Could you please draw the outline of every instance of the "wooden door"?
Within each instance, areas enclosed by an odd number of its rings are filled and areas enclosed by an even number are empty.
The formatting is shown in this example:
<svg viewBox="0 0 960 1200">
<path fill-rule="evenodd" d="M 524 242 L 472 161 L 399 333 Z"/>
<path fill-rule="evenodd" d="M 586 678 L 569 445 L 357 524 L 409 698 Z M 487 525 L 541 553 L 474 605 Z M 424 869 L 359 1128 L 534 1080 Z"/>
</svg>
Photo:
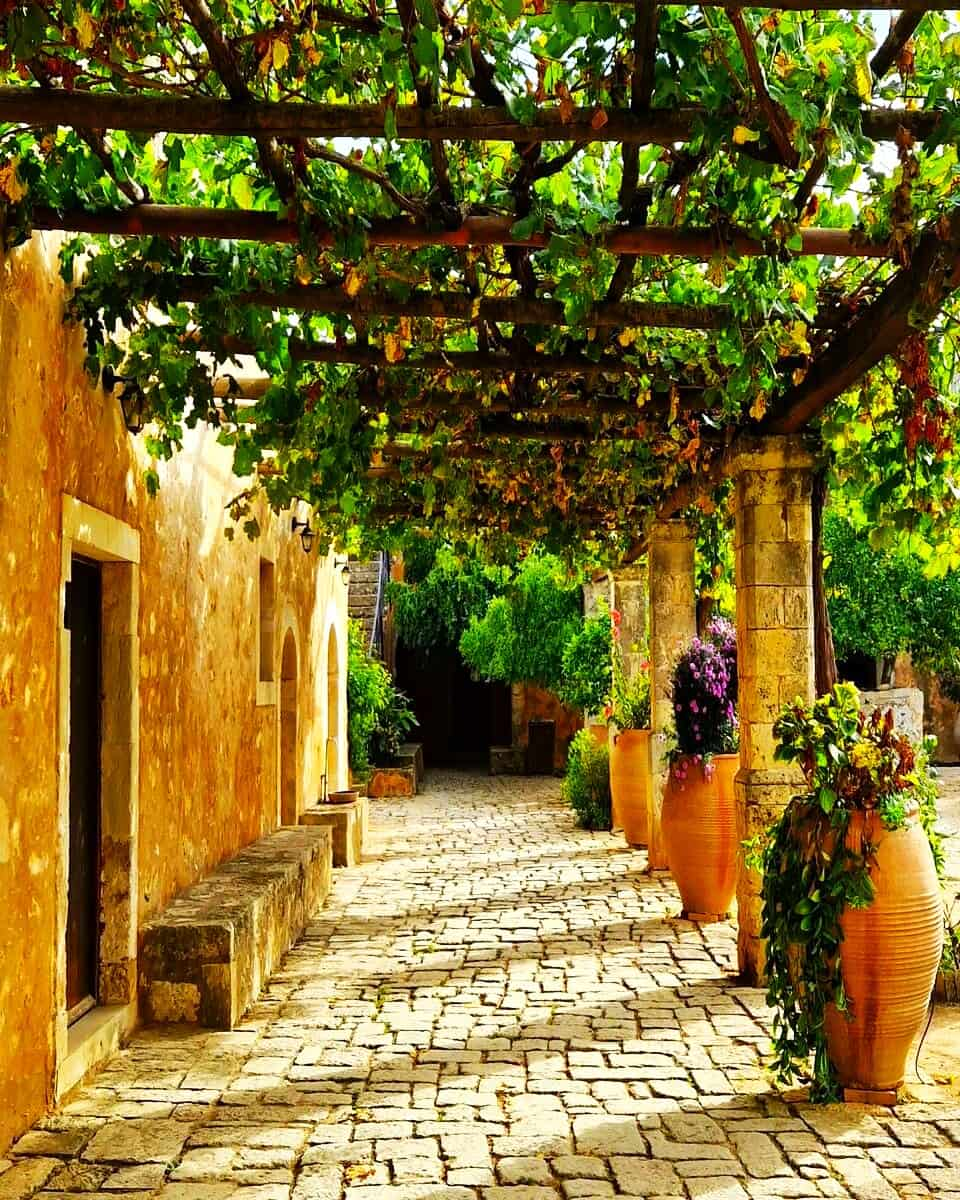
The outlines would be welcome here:
<svg viewBox="0 0 960 1200">
<path fill-rule="evenodd" d="M 72 580 L 67 586 L 66 624 L 70 631 L 69 856 L 68 863 L 68 906 L 66 938 L 67 994 L 68 1019 L 76 1019 L 96 1003 L 97 987 L 100 894 L 101 692 L 101 627 L 102 623 L 101 574 L 99 564 L 75 557 L 72 563 Z"/>
</svg>

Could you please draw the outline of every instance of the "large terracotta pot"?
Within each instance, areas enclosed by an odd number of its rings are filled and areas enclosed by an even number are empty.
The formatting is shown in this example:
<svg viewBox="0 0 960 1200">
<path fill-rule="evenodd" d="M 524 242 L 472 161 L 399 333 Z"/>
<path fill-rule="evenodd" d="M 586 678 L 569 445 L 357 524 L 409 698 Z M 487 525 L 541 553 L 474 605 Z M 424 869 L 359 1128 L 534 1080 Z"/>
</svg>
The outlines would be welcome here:
<svg viewBox="0 0 960 1200">
<path fill-rule="evenodd" d="M 605 723 L 591 722 L 588 727 L 591 735 L 598 745 L 606 747 L 609 741 L 608 728 Z"/>
<path fill-rule="evenodd" d="M 844 988 L 849 1001 L 849 1020 L 832 1006 L 827 1009 L 825 1027 L 830 1058 L 836 1068 L 842 1087 L 874 1091 L 894 1091 L 903 1081 L 908 1050 L 924 1024 L 942 950 L 943 928 L 943 905 L 930 845 L 914 811 L 903 828 L 887 831 L 876 813 L 854 812 L 848 830 L 848 845 L 858 850 L 864 838 L 877 849 L 870 873 L 875 893 L 873 902 L 865 909 L 845 909 L 841 921 L 843 936 L 841 959 Z"/>
<path fill-rule="evenodd" d="M 739 767 L 739 754 L 715 755 L 706 768 L 690 759 L 681 760 L 669 773 L 664 792 L 661 817 L 663 836 L 669 868 L 681 894 L 684 913 L 722 917 L 728 914 L 736 888 L 739 846 L 733 781 Z"/>
<path fill-rule="evenodd" d="M 649 730 L 624 730 L 614 734 L 610 746 L 610 775 L 613 823 L 613 830 L 622 829 L 627 843 L 633 846 L 646 845 L 649 837 L 648 810 L 650 783 Z"/>
</svg>

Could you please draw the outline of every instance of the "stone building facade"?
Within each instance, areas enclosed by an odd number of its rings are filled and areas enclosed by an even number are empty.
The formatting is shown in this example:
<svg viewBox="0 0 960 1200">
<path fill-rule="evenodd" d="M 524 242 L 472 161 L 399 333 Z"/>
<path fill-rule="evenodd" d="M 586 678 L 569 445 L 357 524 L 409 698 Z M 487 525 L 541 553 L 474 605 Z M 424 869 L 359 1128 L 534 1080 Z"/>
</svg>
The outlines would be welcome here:
<svg viewBox="0 0 960 1200">
<path fill-rule="evenodd" d="M 88 381 L 81 333 L 63 324 L 56 241 L 38 236 L 0 263 L 0 955 L 0 1152 L 137 1023 L 137 931 L 178 893 L 250 842 L 298 816 L 319 794 L 325 768 L 334 787 L 346 786 L 346 586 L 334 558 L 305 553 L 288 516 L 261 514 L 263 533 L 257 541 L 225 539 L 226 503 L 243 485 L 232 473 L 229 453 L 209 430 L 195 430 L 175 459 L 160 466 L 160 494 L 148 497 L 142 478 L 147 461 L 141 440 L 128 434 L 116 401 Z"/>
</svg>

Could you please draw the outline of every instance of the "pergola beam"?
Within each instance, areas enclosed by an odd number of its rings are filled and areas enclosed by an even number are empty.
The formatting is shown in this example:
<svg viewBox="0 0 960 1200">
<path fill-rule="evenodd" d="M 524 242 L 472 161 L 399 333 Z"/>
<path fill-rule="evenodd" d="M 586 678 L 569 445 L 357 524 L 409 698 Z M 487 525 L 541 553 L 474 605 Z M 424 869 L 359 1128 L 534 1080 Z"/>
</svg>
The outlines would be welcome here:
<svg viewBox="0 0 960 1200">
<path fill-rule="evenodd" d="M 60 210 L 39 206 L 32 211 L 34 229 L 117 236 L 190 237 L 295 244 L 301 240 L 297 226 L 276 212 L 146 204 L 94 214 L 82 209 Z M 802 245 L 794 252 L 774 241 L 755 238 L 737 232 L 721 235 L 716 229 L 661 226 L 618 227 L 598 236 L 596 242 L 613 254 L 661 257 L 674 256 L 707 261 L 724 254 L 741 256 L 818 255 L 852 258 L 893 258 L 889 245 L 863 242 L 862 236 L 851 230 L 807 227 L 797 231 Z M 512 217 L 469 217 L 455 230 L 428 229 L 401 218 L 375 222 L 366 232 L 368 245 L 414 248 L 432 246 L 510 246 L 544 250 L 552 240 L 550 232 L 536 233 L 524 238 L 514 236 Z M 327 249 L 336 246 L 336 232 L 319 226 L 308 234 L 312 245 Z"/>
<path fill-rule="evenodd" d="M 371 346 L 322 344 L 290 339 L 288 345 L 291 358 L 294 362 L 339 363 L 382 370 L 389 368 L 459 372 L 493 372 L 506 376 L 521 371 L 532 371 L 541 374 L 571 374 L 590 378 L 603 375 L 655 375 L 655 370 L 645 363 L 609 358 L 594 360 L 574 353 L 553 355 L 541 354 L 534 350 L 513 348 L 507 354 L 488 351 L 433 351 L 391 362 L 380 348 Z M 256 354 L 256 345 L 238 338 L 227 337 L 222 340 L 222 348 L 232 355 L 252 356 Z M 697 381 L 686 380 L 687 383 L 696 385 Z"/>
<path fill-rule="evenodd" d="M 197 135 L 268 137 L 279 139 L 385 138 L 386 106 L 378 104 L 333 104 L 304 102 L 238 101 L 199 97 L 128 95 L 30 87 L 0 87 L 0 122 L 42 128 L 58 126 L 104 130 L 113 129 L 150 134 L 161 132 Z M 697 106 L 636 111 L 625 108 L 605 109 L 605 122 L 597 127 L 595 108 L 580 106 L 568 114 L 557 105 L 541 106 L 529 123 L 516 120 L 507 108 L 484 105 L 451 105 L 430 109 L 409 105 L 395 107 L 396 138 L 431 141 L 504 141 L 518 144 L 557 141 L 568 143 L 604 142 L 671 145 L 689 140 L 707 110 Z M 901 125 L 918 137 L 927 137 L 941 117 L 937 111 L 873 108 L 862 111 L 863 134 L 876 141 L 892 141 Z M 731 113 L 731 128 L 737 114 Z"/>
<path fill-rule="evenodd" d="M 916 30 L 924 14 L 924 10 L 905 8 L 892 24 L 884 41 L 873 56 L 870 63 L 873 75 L 878 81 L 884 77 L 897 60 L 906 44 Z"/>
<path fill-rule="evenodd" d="M 466 293 L 446 292 L 415 292 L 403 300 L 374 292 L 363 292 L 351 297 L 341 286 L 296 285 L 278 289 L 256 289 L 228 296 L 231 304 L 354 316 L 408 317 L 496 322 L 508 324 L 558 326 L 568 325 L 563 304 L 558 301 L 517 297 L 487 297 L 476 300 Z M 728 306 L 702 306 L 657 302 L 600 303 L 576 324 L 613 328 L 638 326 L 711 330 L 722 328 L 731 319 Z M 216 294 L 218 280 L 195 278 L 185 278 L 178 288 L 178 299 L 200 303 Z"/>
</svg>

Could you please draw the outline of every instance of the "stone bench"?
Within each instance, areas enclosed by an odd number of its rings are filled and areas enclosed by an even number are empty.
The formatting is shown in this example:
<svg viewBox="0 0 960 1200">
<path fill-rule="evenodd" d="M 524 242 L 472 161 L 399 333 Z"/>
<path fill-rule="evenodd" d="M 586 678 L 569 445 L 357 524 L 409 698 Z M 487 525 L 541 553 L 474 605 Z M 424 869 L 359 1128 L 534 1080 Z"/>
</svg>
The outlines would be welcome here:
<svg viewBox="0 0 960 1200">
<path fill-rule="evenodd" d="M 139 960 L 139 991 L 142 1018 L 147 1021 L 197 1022 L 209 1028 L 232 1029 L 257 997 L 281 958 L 325 900 L 331 886 L 332 834 L 328 827 L 285 827 L 254 843 L 174 899 L 161 915 L 142 927 Z"/>
<path fill-rule="evenodd" d="M 413 765 L 414 770 L 416 787 L 418 792 L 423 782 L 425 775 L 425 766 L 422 743 L 405 743 L 400 746 L 398 758 L 399 764 L 405 766 Z"/>
<path fill-rule="evenodd" d="M 300 825 L 329 828 L 332 838 L 332 860 L 334 868 L 354 866 L 361 862 L 364 842 L 368 826 L 369 800 L 365 795 L 350 804 L 321 804 L 307 809 L 300 815 Z"/>
</svg>

